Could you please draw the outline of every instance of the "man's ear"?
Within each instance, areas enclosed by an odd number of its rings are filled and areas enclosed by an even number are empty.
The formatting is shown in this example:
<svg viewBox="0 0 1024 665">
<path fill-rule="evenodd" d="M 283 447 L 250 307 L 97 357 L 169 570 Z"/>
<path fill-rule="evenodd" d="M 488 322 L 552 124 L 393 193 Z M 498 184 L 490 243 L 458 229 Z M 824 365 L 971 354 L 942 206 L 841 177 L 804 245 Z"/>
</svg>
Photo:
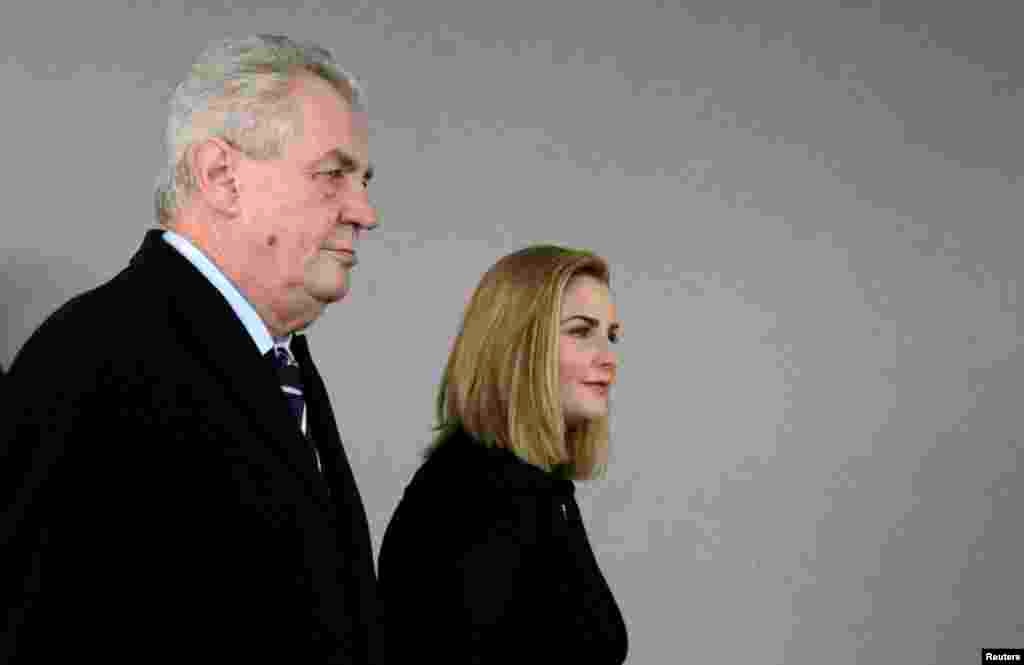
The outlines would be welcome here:
<svg viewBox="0 0 1024 665">
<path fill-rule="evenodd" d="M 236 172 L 239 152 L 222 139 L 212 137 L 190 147 L 190 158 L 195 187 L 195 193 L 210 207 L 227 216 L 235 216 L 238 212 L 238 197 L 236 179 Z"/>
</svg>

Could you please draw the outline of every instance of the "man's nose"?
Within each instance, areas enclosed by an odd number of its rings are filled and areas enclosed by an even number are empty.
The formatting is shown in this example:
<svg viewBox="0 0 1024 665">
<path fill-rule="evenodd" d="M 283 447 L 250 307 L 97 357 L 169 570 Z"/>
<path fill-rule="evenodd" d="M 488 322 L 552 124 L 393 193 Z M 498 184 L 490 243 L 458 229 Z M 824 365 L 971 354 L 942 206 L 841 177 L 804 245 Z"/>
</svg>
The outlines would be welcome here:
<svg viewBox="0 0 1024 665">
<path fill-rule="evenodd" d="M 354 225 L 357 230 L 371 230 L 379 226 L 377 211 L 370 201 L 367 193 L 365 189 L 352 193 L 347 199 L 339 217 L 339 223 Z"/>
</svg>

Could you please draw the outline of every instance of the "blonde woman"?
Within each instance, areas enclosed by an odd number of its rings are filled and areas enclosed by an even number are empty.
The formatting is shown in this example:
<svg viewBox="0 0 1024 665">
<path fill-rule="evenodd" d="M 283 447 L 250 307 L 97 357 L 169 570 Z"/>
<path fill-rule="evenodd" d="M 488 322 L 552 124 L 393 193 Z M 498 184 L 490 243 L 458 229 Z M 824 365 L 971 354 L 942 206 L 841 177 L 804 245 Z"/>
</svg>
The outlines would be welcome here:
<svg viewBox="0 0 1024 665">
<path fill-rule="evenodd" d="M 592 479 L 604 472 L 608 447 L 608 401 L 618 362 L 612 346 L 621 334 L 609 288 L 609 266 L 593 253 L 542 244 L 503 257 L 483 277 L 467 307 L 440 386 L 437 403 L 438 433 L 402 498 L 383 538 L 379 561 L 379 591 L 385 619 L 385 641 L 392 647 L 392 662 L 499 663 L 623 663 L 628 649 L 623 617 L 592 553 L 574 495 L 574 480 Z"/>
</svg>

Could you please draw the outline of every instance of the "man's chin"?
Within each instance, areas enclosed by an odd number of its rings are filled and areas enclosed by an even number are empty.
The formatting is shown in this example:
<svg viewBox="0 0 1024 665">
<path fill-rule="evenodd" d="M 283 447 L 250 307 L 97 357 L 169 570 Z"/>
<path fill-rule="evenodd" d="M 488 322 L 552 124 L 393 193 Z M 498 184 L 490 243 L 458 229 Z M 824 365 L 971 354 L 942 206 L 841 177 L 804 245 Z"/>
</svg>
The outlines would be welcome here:
<svg viewBox="0 0 1024 665">
<path fill-rule="evenodd" d="M 308 295 L 325 306 L 343 300 L 350 290 L 350 271 L 344 268 L 340 269 L 337 265 L 325 266 L 319 263 L 320 270 L 306 272 L 306 290 Z"/>
<path fill-rule="evenodd" d="M 322 306 L 326 307 L 327 305 L 339 302 L 347 296 L 349 291 L 347 284 L 341 287 L 333 289 L 327 289 L 312 291 L 310 293 Z"/>
<path fill-rule="evenodd" d="M 305 287 L 307 295 L 325 306 L 339 301 L 345 298 L 350 289 L 349 274 L 333 274 L 329 276 L 320 274 L 320 279 L 307 280 Z"/>
</svg>

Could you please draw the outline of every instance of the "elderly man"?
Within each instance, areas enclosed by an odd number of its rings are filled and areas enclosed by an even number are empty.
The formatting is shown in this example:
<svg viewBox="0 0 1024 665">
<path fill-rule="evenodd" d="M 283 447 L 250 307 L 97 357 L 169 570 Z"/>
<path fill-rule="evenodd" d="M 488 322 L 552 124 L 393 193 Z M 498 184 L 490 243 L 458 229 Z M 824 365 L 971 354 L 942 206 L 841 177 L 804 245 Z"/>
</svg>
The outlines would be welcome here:
<svg viewBox="0 0 1024 665">
<path fill-rule="evenodd" d="M 377 615 L 373 561 L 367 520 L 321 379 L 302 331 L 347 293 L 361 233 L 378 225 L 366 191 L 371 174 L 362 91 L 324 49 L 272 35 L 215 44 L 202 54 L 173 95 L 167 129 L 168 171 L 156 189 L 158 228 L 149 231 L 129 265 L 106 284 L 73 299 L 46 320 L 21 349 L 5 378 L 11 410 L 2 441 L 4 566 L 0 595 L 7 609 L 1 661 L 58 662 L 56 652 L 101 662 L 143 662 L 175 655 L 183 661 L 370 663 Z"/>
</svg>

